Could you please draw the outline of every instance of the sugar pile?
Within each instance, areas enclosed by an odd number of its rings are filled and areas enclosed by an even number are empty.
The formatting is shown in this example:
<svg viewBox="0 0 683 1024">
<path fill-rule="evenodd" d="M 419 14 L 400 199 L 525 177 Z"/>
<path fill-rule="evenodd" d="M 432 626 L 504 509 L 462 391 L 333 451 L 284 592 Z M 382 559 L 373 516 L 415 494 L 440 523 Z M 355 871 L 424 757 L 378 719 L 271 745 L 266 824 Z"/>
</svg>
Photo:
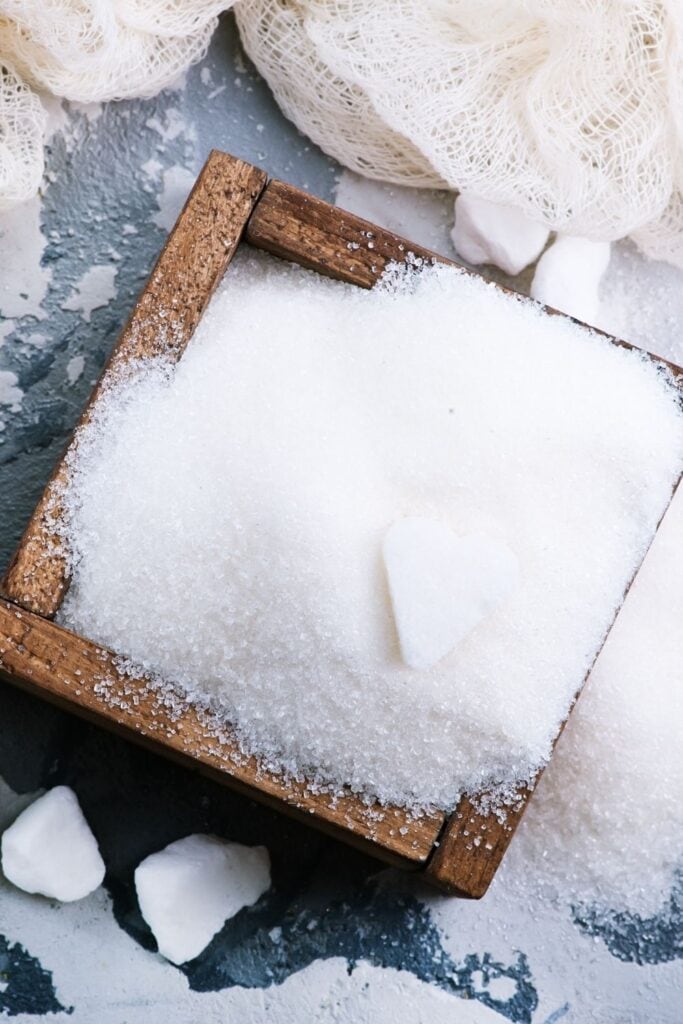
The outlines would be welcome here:
<svg viewBox="0 0 683 1024">
<path fill-rule="evenodd" d="M 148 669 L 176 682 L 194 699 L 215 701 L 237 726 L 244 745 L 275 765 L 386 799 L 416 805 L 452 806 L 460 792 L 527 779 L 548 758 L 554 734 L 589 667 L 668 500 L 683 459 L 683 422 L 676 393 L 655 365 L 580 328 L 453 269 L 433 268 L 409 279 L 397 273 L 372 294 L 249 256 L 231 270 L 177 369 L 151 366 L 134 382 L 114 388 L 81 438 L 66 499 L 73 581 L 60 615 L 63 623 L 132 657 Z M 402 663 L 381 554 L 388 528 L 405 517 L 433 518 L 460 536 L 481 532 L 507 546 L 520 564 L 520 585 L 445 657 L 426 671 Z"/>
</svg>

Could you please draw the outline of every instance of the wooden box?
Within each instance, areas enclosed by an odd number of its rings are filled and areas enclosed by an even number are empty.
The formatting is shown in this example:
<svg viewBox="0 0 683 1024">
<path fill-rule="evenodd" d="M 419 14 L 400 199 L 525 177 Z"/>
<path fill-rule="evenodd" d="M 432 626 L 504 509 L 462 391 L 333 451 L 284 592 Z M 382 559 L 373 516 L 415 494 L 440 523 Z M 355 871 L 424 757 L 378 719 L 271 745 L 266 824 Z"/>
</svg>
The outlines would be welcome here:
<svg viewBox="0 0 683 1024">
<path fill-rule="evenodd" d="M 416 818 L 400 807 L 371 806 L 350 792 L 339 798 L 309 791 L 305 783 L 295 783 L 261 768 L 253 758 L 244 757 L 224 726 L 188 705 L 180 715 L 167 709 L 147 681 L 123 675 L 112 652 L 51 622 L 70 583 L 53 528 L 60 513 L 58 487 L 67 472 L 64 459 L 58 465 L 30 521 L 2 584 L 0 607 L 0 668 L 9 681 L 173 758 L 180 760 L 243 792 L 310 823 L 398 867 L 421 871 L 427 881 L 452 894 L 477 898 L 485 894 L 532 793 L 525 787 L 503 823 L 493 814 L 481 815 L 467 798 L 449 815 L 438 812 Z M 221 152 L 212 152 L 118 341 L 80 422 L 85 422 L 105 383 L 127 360 L 163 354 L 179 360 L 210 298 L 241 241 L 334 278 L 371 288 L 389 260 L 402 261 L 408 253 L 449 262 L 410 242 L 279 181 L 269 181 L 261 170 Z M 173 331 L 159 330 L 163 324 L 173 323 Z"/>
</svg>

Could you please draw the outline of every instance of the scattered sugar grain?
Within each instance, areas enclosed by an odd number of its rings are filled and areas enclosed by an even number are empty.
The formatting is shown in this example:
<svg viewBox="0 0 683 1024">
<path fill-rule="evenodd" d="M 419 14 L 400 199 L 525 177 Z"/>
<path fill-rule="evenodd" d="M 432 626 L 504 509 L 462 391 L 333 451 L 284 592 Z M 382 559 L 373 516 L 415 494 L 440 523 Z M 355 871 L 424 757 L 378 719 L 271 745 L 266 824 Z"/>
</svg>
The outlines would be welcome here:
<svg viewBox="0 0 683 1024">
<path fill-rule="evenodd" d="M 236 726 L 245 749 L 316 784 L 349 785 L 365 794 L 413 806 L 451 806 L 462 792 L 523 781 L 547 760 L 553 739 L 643 556 L 682 467 L 683 431 L 678 396 L 656 364 L 457 270 L 432 267 L 410 277 L 395 271 L 371 294 L 273 261 L 247 256 L 232 266 L 178 367 L 148 366 L 136 382 L 112 389 L 81 438 L 65 500 L 73 579 L 60 621 L 124 654 L 215 708 Z M 509 548 L 519 563 L 520 582 L 512 594 L 434 666 L 419 672 L 403 664 L 381 554 L 387 529 L 406 516 L 439 520 L 459 538 L 480 531 Z"/>
</svg>

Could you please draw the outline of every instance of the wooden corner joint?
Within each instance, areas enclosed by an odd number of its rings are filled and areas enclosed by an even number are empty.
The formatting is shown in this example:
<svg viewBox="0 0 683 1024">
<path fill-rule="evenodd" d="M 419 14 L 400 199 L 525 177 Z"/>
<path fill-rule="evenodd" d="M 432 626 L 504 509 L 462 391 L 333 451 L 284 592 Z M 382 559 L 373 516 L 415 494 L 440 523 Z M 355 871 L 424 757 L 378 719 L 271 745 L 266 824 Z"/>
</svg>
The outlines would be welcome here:
<svg viewBox="0 0 683 1024">
<path fill-rule="evenodd" d="M 456 808 L 447 818 L 425 869 L 425 875 L 432 884 L 448 894 L 471 899 L 481 899 L 486 893 L 514 835 L 534 788 L 525 786 L 518 791 L 517 798 L 511 806 L 505 807 L 500 814 L 479 808 L 468 797 L 463 797 Z"/>
</svg>

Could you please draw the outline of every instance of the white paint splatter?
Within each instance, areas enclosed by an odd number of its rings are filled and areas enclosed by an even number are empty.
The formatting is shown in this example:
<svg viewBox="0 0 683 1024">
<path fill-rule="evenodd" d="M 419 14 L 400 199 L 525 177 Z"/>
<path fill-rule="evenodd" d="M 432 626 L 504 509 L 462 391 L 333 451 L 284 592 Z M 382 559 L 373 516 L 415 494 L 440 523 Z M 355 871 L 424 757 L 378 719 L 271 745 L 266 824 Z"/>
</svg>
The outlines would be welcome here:
<svg viewBox="0 0 683 1024">
<path fill-rule="evenodd" d="M 19 379 L 16 373 L 9 371 L 0 371 L 0 406 L 8 407 L 10 411 L 14 412 L 19 411 L 22 403 L 24 393 L 18 385 Z"/>
<path fill-rule="evenodd" d="M 23 339 L 26 344 L 38 349 L 44 349 L 50 340 L 49 336 L 40 332 L 33 332 L 24 336 Z"/>
<path fill-rule="evenodd" d="M 101 116 L 103 112 L 103 103 L 99 102 L 91 102 L 87 103 L 75 101 L 70 101 L 70 106 L 71 110 L 84 115 L 91 124 L 97 121 Z"/>
<path fill-rule="evenodd" d="M 85 365 L 85 358 L 81 355 L 76 355 L 69 360 L 66 367 L 66 374 L 69 385 L 72 386 L 79 380 L 83 373 Z"/>
<path fill-rule="evenodd" d="M 6 430 L 7 422 L 7 417 L 3 414 L 3 410 L 11 412 L 17 412 L 20 410 L 24 394 L 22 390 L 18 385 L 18 377 L 13 371 L 0 371 L 0 434 Z"/>
<path fill-rule="evenodd" d="M 28 314 L 43 320 L 47 315 L 42 307 L 52 276 L 51 270 L 40 264 L 47 244 L 41 226 L 41 199 L 37 196 L 15 209 L 0 214 L 0 316 L 7 318 L 17 318 Z"/>
<path fill-rule="evenodd" d="M 116 288 L 115 281 L 117 270 L 112 264 L 96 265 L 88 269 L 77 282 L 72 293 L 60 306 L 64 310 L 80 312 L 84 321 L 90 322 L 92 311 L 105 306 L 116 296 Z"/>
<path fill-rule="evenodd" d="M 174 165 L 163 172 L 163 180 L 162 190 L 157 199 L 159 211 L 151 217 L 154 224 L 166 231 L 170 230 L 173 226 L 195 181 L 195 175 L 180 165 Z"/>
<path fill-rule="evenodd" d="M 158 179 L 163 168 L 163 164 L 155 158 L 153 157 L 144 162 L 141 167 L 142 171 L 149 177 L 154 179 Z"/>
<path fill-rule="evenodd" d="M 155 131 L 160 135 L 164 142 L 172 141 L 182 134 L 188 135 L 188 125 L 186 120 L 179 109 L 175 107 L 169 107 L 164 111 L 165 122 L 155 115 L 147 119 L 146 123 L 148 127 Z"/>
<path fill-rule="evenodd" d="M 0 348 L 4 343 L 5 339 L 14 331 L 16 325 L 14 319 L 0 319 Z"/>
</svg>

